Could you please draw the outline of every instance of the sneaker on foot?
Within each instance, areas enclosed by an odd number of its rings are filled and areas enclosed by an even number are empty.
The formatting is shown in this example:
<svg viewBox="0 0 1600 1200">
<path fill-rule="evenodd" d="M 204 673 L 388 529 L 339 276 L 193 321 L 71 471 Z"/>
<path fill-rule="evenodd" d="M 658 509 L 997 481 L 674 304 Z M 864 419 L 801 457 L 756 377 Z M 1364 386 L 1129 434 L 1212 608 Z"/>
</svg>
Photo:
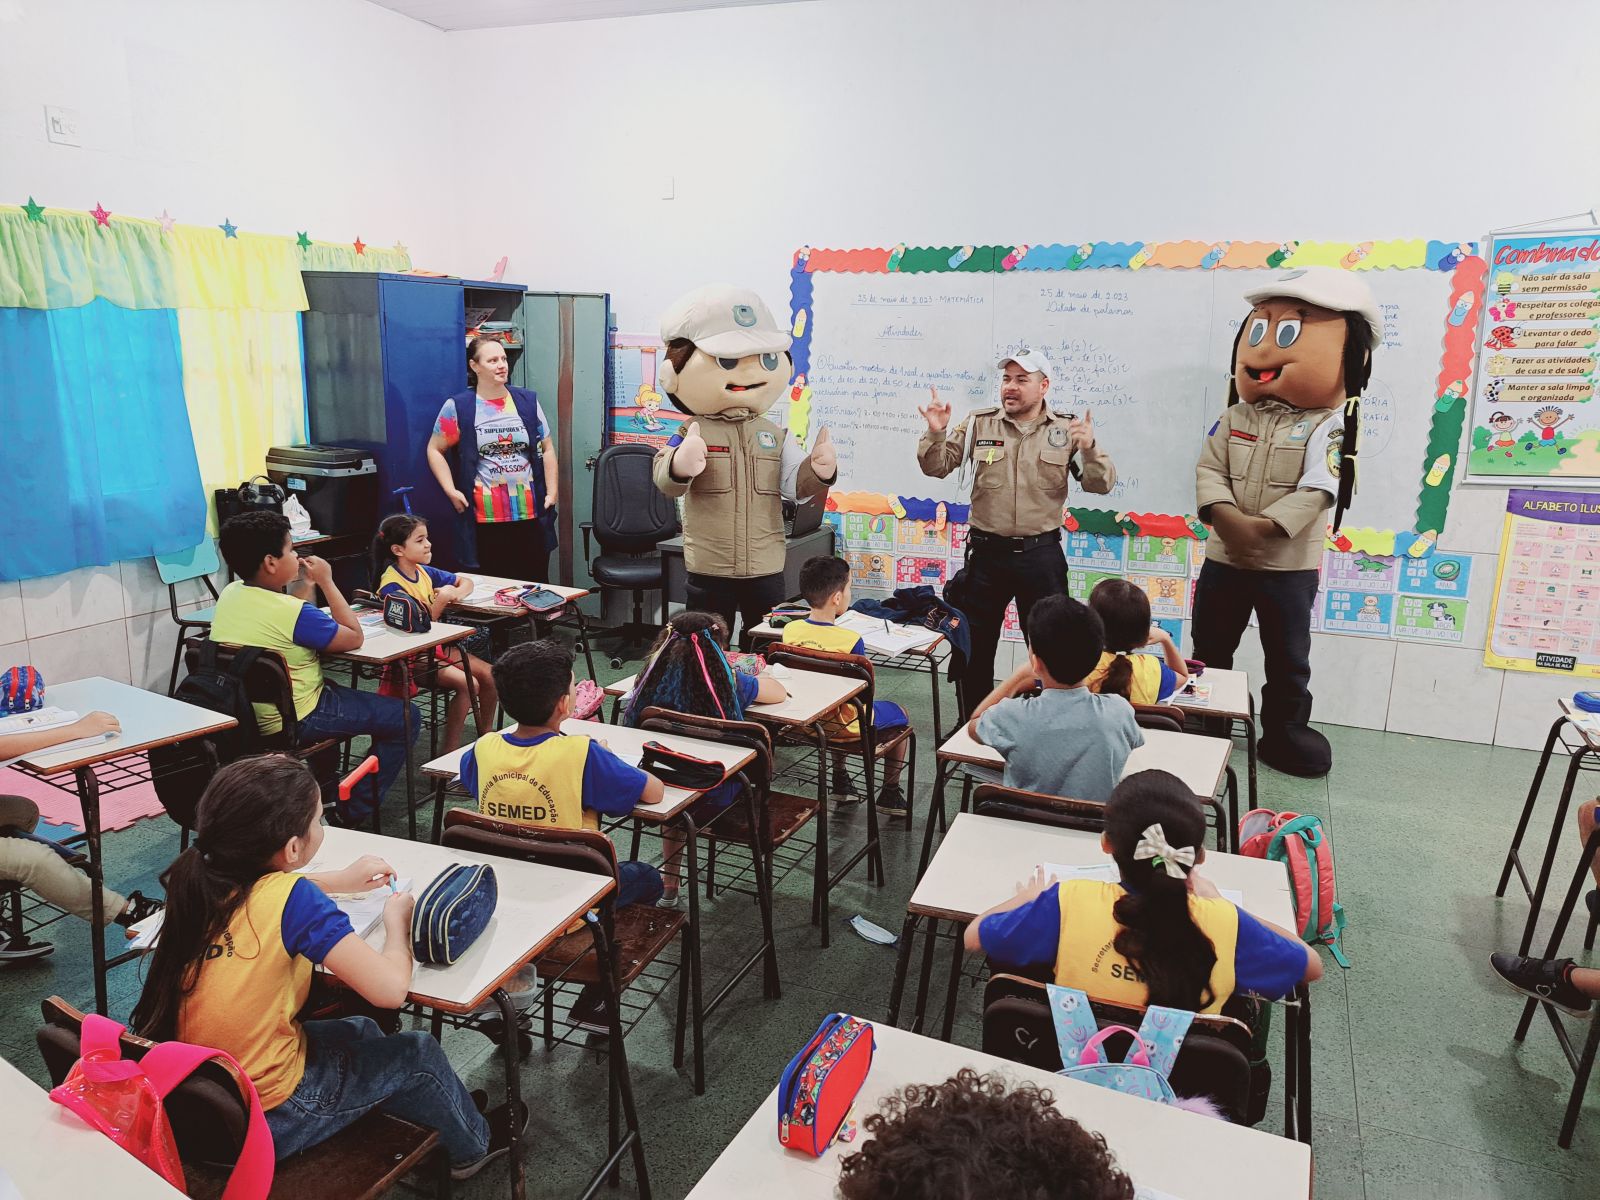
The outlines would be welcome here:
<svg viewBox="0 0 1600 1200">
<path fill-rule="evenodd" d="M 604 1036 L 610 1033 L 611 1017 L 609 1004 L 598 989 L 585 986 L 579 993 L 568 1014 L 568 1019 L 575 1027 Z"/>
<path fill-rule="evenodd" d="M 665 890 L 654 906 L 664 910 L 678 911 L 683 909 L 685 905 L 680 888 L 669 891 Z"/>
<path fill-rule="evenodd" d="M 38 959 L 52 954 L 55 948 L 54 944 L 49 942 L 33 942 L 24 937 L 15 939 L 0 933 L 0 962 L 12 962 Z"/>
<path fill-rule="evenodd" d="M 862 796 L 857 792 L 854 782 L 846 770 L 836 768 L 833 773 L 831 792 L 831 798 L 838 804 L 858 804 L 862 802 Z"/>
<path fill-rule="evenodd" d="M 884 788 L 880 790 L 877 801 L 877 807 L 880 814 L 892 817 L 905 817 L 908 813 L 908 802 L 901 788 L 896 784 Z"/>
<path fill-rule="evenodd" d="M 1593 1002 L 1570 983 L 1568 978 L 1573 959 L 1537 959 L 1499 952 L 1491 954 L 1491 965 L 1498 975 L 1515 990 L 1534 999 L 1551 1004 L 1576 1017 L 1588 1018 L 1593 1015 Z"/>
<path fill-rule="evenodd" d="M 514 1114 L 509 1104 L 503 1104 L 487 1111 L 483 1114 L 489 1125 L 490 1133 L 488 1150 L 484 1156 L 472 1162 L 452 1167 L 451 1176 L 453 1181 L 463 1181 L 473 1177 L 497 1159 L 506 1155 L 510 1148 L 513 1124 L 518 1138 L 526 1131 L 529 1115 L 527 1104 L 518 1103 Z"/>
</svg>

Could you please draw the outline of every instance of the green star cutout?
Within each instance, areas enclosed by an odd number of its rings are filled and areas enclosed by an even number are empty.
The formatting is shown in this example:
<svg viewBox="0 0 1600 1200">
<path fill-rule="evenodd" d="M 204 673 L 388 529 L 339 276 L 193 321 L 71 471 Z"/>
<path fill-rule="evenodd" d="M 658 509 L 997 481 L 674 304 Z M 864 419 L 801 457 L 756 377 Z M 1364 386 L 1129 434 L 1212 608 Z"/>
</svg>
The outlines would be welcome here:
<svg viewBox="0 0 1600 1200">
<path fill-rule="evenodd" d="M 37 204 L 30 194 L 27 204 L 23 208 L 29 220 L 42 223 L 45 208 Z"/>
<path fill-rule="evenodd" d="M 307 231 L 299 231 L 296 240 L 298 247 L 303 250 L 311 248 L 312 242 L 308 235 Z"/>
</svg>

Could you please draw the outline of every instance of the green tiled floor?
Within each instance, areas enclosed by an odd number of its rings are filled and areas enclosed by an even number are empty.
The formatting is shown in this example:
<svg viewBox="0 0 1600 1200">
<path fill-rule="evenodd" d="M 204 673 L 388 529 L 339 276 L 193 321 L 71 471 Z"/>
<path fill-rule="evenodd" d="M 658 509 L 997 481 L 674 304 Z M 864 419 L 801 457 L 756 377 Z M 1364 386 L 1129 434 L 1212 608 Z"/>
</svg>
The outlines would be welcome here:
<svg viewBox="0 0 1600 1200">
<path fill-rule="evenodd" d="M 1516 945 L 1526 903 L 1492 898 L 1504 849 L 1535 762 L 1531 753 L 1330 727 L 1338 768 L 1328 781 L 1298 781 L 1262 769 L 1261 802 L 1323 816 L 1336 840 L 1351 970 L 1336 968 L 1312 990 L 1316 1189 L 1319 1199 L 1413 1200 L 1426 1197 L 1594 1197 L 1600 1172 L 1600 1086 L 1593 1087 L 1571 1151 L 1554 1143 L 1572 1077 L 1543 1019 L 1521 1047 L 1511 1040 L 1520 1005 L 1488 971 L 1489 950 Z M 809 920 L 809 869 L 789 875 L 777 888 L 776 909 L 783 997 L 763 1002 L 758 980 L 749 980 L 707 1024 L 708 1094 L 695 1098 L 687 1075 L 671 1069 L 672 1003 L 653 1006 L 627 1041 L 657 1196 L 681 1198 L 772 1087 L 784 1063 L 825 1014 L 843 1008 L 880 1020 L 885 1012 L 895 952 L 860 940 L 844 922 L 856 912 L 897 931 L 911 889 L 920 839 L 897 827 L 886 834 L 887 887 L 869 887 L 862 867 L 834 892 L 832 948 L 822 951 Z M 605 1118 L 604 1060 L 595 1051 L 560 1047 L 550 1055 L 536 1049 L 523 1078 L 534 1112 L 528 1160 L 532 1196 L 570 1196 L 603 1153 Z M 81 1004 L 90 994 L 84 926 L 63 924 L 55 957 L 37 965 L 0 969 L 0 1052 L 41 1082 L 44 1075 L 32 1042 L 38 999 L 57 992 Z M 148 887 L 176 849 L 175 827 L 160 819 L 107 837 L 109 877 L 120 886 Z M 705 960 L 713 982 L 743 955 L 758 925 L 749 899 L 726 895 L 708 908 Z M 933 744 L 926 677 L 882 674 L 880 695 L 906 705 L 920 731 L 918 809 L 931 791 Z M 500 1064 L 483 1037 L 457 1032 L 445 1035 L 449 1054 L 473 1086 L 499 1087 Z M 140 986 L 136 967 L 112 975 L 112 1011 L 125 1017 Z M 978 992 L 964 986 L 955 1039 L 976 1045 Z M 836 848 L 854 846 L 865 820 L 860 812 L 840 814 L 834 824 Z M 458 1196 L 503 1196 L 505 1175 L 496 1169 L 458 1190 Z M 1577 848 L 1568 836 L 1554 877 L 1565 887 Z M 1534 840 L 1541 849 L 1550 819 L 1548 805 L 1533 822 Z M 1275 1130 L 1282 1109 L 1275 1096 L 1265 1128 Z"/>
</svg>

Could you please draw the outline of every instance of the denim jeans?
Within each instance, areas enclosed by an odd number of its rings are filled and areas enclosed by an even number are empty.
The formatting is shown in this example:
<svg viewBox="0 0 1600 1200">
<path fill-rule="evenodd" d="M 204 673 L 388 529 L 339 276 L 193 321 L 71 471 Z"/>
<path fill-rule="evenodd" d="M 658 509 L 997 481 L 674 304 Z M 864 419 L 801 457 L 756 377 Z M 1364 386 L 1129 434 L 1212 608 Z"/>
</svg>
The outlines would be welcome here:
<svg viewBox="0 0 1600 1200">
<path fill-rule="evenodd" d="M 327 1140 L 375 1108 L 438 1132 L 453 1167 L 475 1162 L 488 1152 L 489 1127 L 435 1039 L 420 1030 L 385 1036 L 370 1017 L 351 1017 L 337 1020 L 306 1022 L 307 1054 L 305 1073 L 292 1096 L 265 1114 L 279 1160 Z"/>
<path fill-rule="evenodd" d="M 351 735 L 371 735 L 373 750 L 379 761 L 374 792 L 358 785 L 343 815 L 352 824 L 370 818 L 373 806 L 367 798 L 372 795 L 381 798 L 404 768 L 409 745 L 415 743 L 421 732 L 421 714 L 415 703 L 325 682 L 318 704 L 297 725 L 301 744 L 314 742 L 330 736 Z M 404 705 L 409 707 L 409 741 L 404 737 L 406 717 Z"/>
<path fill-rule="evenodd" d="M 619 908 L 632 904 L 654 904 L 663 895 L 663 880 L 659 869 L 648 863 L 624 859 L 618 863 L 618 891 L 614 905 Z"/>
</svg>

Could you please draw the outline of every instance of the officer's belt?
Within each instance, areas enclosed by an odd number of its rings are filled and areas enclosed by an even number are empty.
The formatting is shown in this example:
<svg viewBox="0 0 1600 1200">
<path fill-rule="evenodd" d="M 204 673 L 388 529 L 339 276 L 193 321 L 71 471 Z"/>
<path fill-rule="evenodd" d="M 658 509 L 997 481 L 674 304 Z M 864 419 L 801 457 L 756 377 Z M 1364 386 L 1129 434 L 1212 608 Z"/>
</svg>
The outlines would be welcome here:
<svg viewBox="0 0 1600 1200">
<path fill-rule="evenodd" d="M 969 544 L 1000 552 L 1019 553 L 1040 546 L 1059 542 L 1061 530 L 1057 529 L 1040 534 L 1018 537 L 1006 537 L 995 535 L 976 529 L 969 529 Z"/>
</svg>

